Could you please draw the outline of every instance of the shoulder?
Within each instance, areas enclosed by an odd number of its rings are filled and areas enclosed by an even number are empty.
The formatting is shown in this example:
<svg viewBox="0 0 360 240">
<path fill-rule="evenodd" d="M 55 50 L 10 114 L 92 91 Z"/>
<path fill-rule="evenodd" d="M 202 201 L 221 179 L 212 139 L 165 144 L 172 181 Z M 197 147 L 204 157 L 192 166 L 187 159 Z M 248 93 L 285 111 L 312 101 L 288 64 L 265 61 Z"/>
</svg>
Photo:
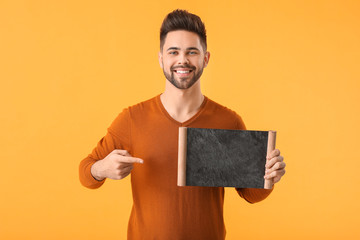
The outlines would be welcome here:
<svg viewBox="0 0 360 240">
<path fill-rule="evenodd" d="M 236 112 L 221 104 L 220 104 L 209 98 L 208 99 L 209 108 L 210 106 L 214 111 L 224 113 L 222 114 L 226 114 L 234 117 L 238 114 Z"/>
<path fill-rule="evenodd" d="M 124 126 L 129 125 L 131 120 L 141 115 L 147 114 L 155 109 L 157 102 L 156 104 L 157 99 L 156 101 L 157 96 L 156 96 L 152 98 L 138 103 L 128 107 L 124 108 L 117 116 L 113 122 L 111 126 L 111 128 L 115 128 L 115 126 L 126 125 Z"/>
<path fill-rule="evenodd" d="M 225 123 L 225 122 L 234 124 L 234 128 L 238 129 L 242 129 L 245 130 L 246 128 L 241 116 L 238 113 L 231 109 L 208 98 L 207 99 L 208 103 L 207 104 L 208 114 L 212 114 L 212 118 L 218 118 Z"/>
<path fill-rule="evenodd" d="M 208 109 L 214 113 L 212 114 L 219 115 L 220 115 L 224 117 L 229 118 L 236 119 L 240 117 L 236 112 L 229 108 L 212 100 L 208 98 Z"/>
<path fill-rule="evenodd" d="M 128 111 L 131 115 L 137 115 L 137 114 L 155 110 L 157 106 L 157 102 L 158 96 L 156 96 L 149 99 L 138 103 L 128 107 L 129 108 L 124 109 L 124 111 Z"/>
</svg>

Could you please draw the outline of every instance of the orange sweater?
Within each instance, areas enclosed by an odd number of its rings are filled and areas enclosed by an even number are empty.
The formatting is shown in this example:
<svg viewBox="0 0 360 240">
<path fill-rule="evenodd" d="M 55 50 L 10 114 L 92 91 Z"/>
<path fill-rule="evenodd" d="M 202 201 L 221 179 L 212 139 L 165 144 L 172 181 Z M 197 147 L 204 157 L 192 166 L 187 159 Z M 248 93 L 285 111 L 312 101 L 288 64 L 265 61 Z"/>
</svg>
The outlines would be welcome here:
<svg viewBox="0 0 360 240">
<path fill-rule="evenodd" d="M 224 239 L 226 234 L 223 218 L 224 187 L 177 187 L 177 162 L 178 128 L 182 126 L 202 128 L 235 129 L 245 129 L 245 125 L 236 113 L 214 102 L 206 97 L 197 114 L 184 123 L 177 122 L 165 111 L 159 95 L 151 99 L 123 110 L 109 127 L 106 136 L 102 138 L 91 154 L 80 163 L 80 181 L 86 188 L 99 188 L 105 182 L 95 180 L 90 173 L 90 168 L 95 161 L 102 159 L 115 149 L 126 149 L 132 156 L 144 159 L 144 164 L 134 164 L 134 168 L 130 174 L 133 194 L 133 205 L 128 227 L 128 239 L 208 239 Z M 236 189 L 239 195 L 247 201 L 252 203 L 264 200 L 273 190 L 257 189 Z"/>
</svg>

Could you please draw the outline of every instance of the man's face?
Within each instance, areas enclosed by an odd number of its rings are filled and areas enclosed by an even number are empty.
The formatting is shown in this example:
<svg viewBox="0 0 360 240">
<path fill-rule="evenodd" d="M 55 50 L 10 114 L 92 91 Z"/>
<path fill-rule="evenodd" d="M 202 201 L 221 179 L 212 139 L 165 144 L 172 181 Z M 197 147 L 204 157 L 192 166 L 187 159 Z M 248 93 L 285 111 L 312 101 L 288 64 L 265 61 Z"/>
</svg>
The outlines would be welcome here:
<svg viewBox="0 0 360 240">
<path fill-rule="evenodd" d="M 179 89 L 188 89 L 195 83 L 196 83 L 202 74 L 203 68 L 207 66 L 210 54 L 204 50 L 201 44 L 200 37 L 195 33 L 183 30 L 178 30 L 176 31 L 172 31 L 167 34 L 162 50 L 159 54 L 159 62 L 162 69 L 167 80 Z"/>
</svg>

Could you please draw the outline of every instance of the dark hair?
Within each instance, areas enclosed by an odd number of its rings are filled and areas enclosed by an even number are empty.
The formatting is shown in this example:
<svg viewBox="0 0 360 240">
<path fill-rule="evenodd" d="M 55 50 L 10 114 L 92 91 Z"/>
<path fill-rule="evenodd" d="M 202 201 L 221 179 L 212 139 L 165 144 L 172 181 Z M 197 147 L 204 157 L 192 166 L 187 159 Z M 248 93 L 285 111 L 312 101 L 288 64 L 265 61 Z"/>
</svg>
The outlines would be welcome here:
<svg viewBox="0 0 360 240">
<path fill-rule="evenodd" d="M 160 30 L 160 50 L 163 46 L 167 35 L 170 31 L 184 30 L 196 33 L 200 38 L 201 43 L 205 52 L 207 48 L 206 33 L 205 26 L 200 17 L 185 10 L 176 9 L 165 17 Z"/>
</svg>

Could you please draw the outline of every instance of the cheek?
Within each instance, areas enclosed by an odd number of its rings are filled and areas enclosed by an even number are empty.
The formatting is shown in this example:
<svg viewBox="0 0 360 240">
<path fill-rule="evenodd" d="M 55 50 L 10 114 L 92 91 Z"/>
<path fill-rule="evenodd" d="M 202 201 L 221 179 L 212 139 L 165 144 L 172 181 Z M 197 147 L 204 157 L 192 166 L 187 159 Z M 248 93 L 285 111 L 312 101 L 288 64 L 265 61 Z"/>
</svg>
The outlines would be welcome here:
<svg viewBox="0 0 360 240">
<path fill-rule="evenodd" d="M 201 61 L 201 60 L 197 62 L 197 68 L 201 69 L 202 68 L 205 66 L 205 61 Z"/>
<path fill-rule="evenodd" d="M 170 69 L 174 64 L 170 61 L 168 61 L 164 60 L 163 63 L 163 68 L 166 69 L 170 70 Z"/>
</svg>

